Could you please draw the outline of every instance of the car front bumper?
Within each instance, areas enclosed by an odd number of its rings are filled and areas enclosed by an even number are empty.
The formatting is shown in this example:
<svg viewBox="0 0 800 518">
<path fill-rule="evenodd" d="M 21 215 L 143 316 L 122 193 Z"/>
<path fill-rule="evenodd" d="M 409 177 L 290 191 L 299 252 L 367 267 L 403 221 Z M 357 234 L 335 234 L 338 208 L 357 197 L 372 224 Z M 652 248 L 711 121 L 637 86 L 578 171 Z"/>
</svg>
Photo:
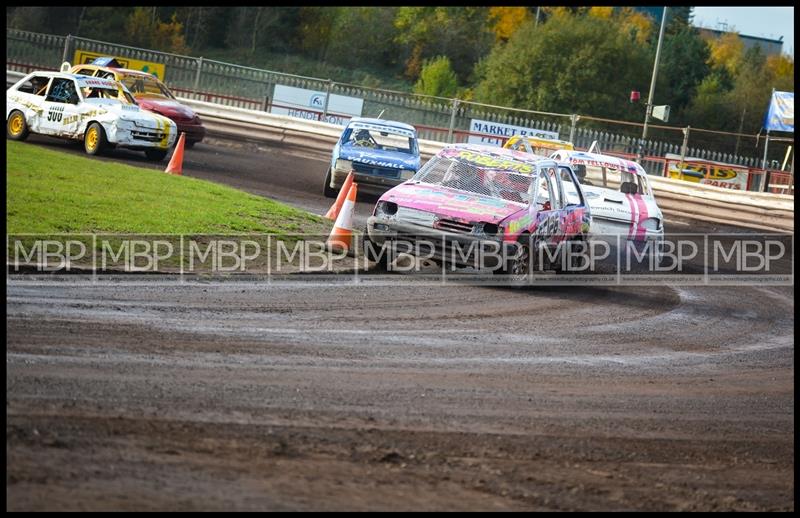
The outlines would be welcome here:
<svg viewBox="0 0 800 518">
<path fill-rule="evenodd" d="M 178 134 L 185 133 L 186 137 L 185 137 L 188 142 L 196 143 L 202 141 L 206 135 L 206 128 L 201 124 L 196 124 L 176 122 Z"/>
<path fill-rule="evenodd" d="M 389 178 L 352 171 L 354 176 L 353 181 L 357 183 L 359 192 L 366 192 L 374 194 L 382 194 L 391 188 L 404 182 L 404 179 L 396 178 Z M 331 176 L 331 188 L 340 189 L 350 171 L 345 171 L 333 168 Z"/>
<path fill-rule="evenodd" d="M 398 251 L 424 258 L 433 259 L 457 266 L 494 269 L 504 265 L 518 253 L 518 242 L 505 242 L 498 238 L 492 239 L 483 234 L 468 234 L 446 231 L 396 219 L 378 216 L 370 216 L 367 221 L 367 235 L 374 246 L 381 247 L 388 243 L 402 243 L 404 246 L 398 246 Z"/>
</svg>

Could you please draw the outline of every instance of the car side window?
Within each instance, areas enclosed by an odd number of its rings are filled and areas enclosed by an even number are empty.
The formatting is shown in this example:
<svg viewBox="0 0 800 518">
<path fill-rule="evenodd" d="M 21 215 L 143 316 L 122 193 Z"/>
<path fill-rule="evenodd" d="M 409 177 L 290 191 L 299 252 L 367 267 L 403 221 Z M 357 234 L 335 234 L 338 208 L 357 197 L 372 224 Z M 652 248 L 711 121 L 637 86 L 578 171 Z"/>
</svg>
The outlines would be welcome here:
<svg viewBox="0 0 800 518">
<path fill-rule="evenodd" d="M 551 210 L 551 193 L 553 189 L 550 183 L 550 177 L 546 169 L 544 168 L 539 170 L 534 189 L 535 189 L 534 198 L 537 210 Z"/>
<path fill-rule="evenodd" d="M 62 78 L 54 78 L 47 93 L 46 101 L 59 103 L 74 104 L 78 103 L 79 99 L 76 87 L 74 82 L 72 79 Z"/>
<path fill-rule="evenodd" d="M 637 181 L 637 175 L 632 174 L 627 172 L 621 172 L 620 192 L 627 194 L 642 194 L 644 189 L 640 186 Z"/>
<path fill-rule="evenodd" d="M 551 193 L 551 199 L 552 209 L 560 209 L 564 207 L 564 204 L 562 198 L 560 184 L 560 179 L 559 179 L 555 168 L 549 167 L 551 168 L 547 168 L 547 175 L 550 181 L 550 184 L 552 188 Z"/>
<path fill-rule="evenodd" d="M 110 79 L 115 80 L 115 75 L 111 72 L 102 71 L 98 71 L 96 75 L 96 77 L 102 78 L 105 79 Z"/>
<path fill-rule="evenodd" d="M 93 76 L 94 72 L 92 69 L 82 68 L 84 69 L 79 69 L 74 73 L 80 75 Z"/>
<path fill-rule="evenodd" d="M 579 188 L 572 176 L 568 168 L 561 166 L 559 169 L 559 174 L 563 190 L 565 204 L 566 206 L 573 205 L 581 205 L 581 200 L 579 192 Z"/>
<path fill-rule="evenodd" d="M 32 76 L 30 79 L 18 87 L 18 91 L 35 95 L 44 96 L 49 82 L 50 78 L 45 76 Z"/>
</svg>

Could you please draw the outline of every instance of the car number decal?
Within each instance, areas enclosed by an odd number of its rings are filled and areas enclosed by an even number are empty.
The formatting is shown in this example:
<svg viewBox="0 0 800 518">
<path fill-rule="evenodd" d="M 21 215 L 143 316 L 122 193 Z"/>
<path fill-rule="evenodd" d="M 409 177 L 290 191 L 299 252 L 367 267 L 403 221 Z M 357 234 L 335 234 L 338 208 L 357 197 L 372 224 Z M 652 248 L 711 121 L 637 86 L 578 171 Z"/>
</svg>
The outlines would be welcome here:
<svg viewBox="0 0 800 518">
<path fill-rule="evenodd" d="M 48 121 L 59 122 L 63 119 L 64 106 L 53 106 L 49 108 L 47 118 Z"/>
</svg>

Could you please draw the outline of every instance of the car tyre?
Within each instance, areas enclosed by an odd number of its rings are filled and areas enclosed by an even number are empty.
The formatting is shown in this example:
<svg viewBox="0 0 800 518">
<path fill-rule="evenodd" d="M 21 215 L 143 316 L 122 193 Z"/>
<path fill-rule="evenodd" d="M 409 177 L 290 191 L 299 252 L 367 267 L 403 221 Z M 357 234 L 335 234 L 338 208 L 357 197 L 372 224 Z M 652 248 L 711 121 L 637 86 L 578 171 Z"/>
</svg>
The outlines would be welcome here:
<svg viewBox="0 0 800 518">
<path fill-rule="evenodd" d="M 329 168 L 326 175 L 324 186 L 324 193 L 325 197 L 330 198 L 336 198 L 338 193 L 335 189 L 330 187 L 332 176 L 331 169 Z"/>
<path fill-rule="evenodd" d="M 18 110 L 13 110 L 7 121 L 7 135 L 9 139 L 20 141 L 25 140 L 29 134 L 29 129 L 24 114 Z"/>
<path fill-rule="evenodd" d="M 87 154 L 95 156 L 101 154 L 107 147 L 108 142 L 105 131 L 101 124 L 93 121 L 89 126 L 86 131 L 84 138 L 84 148 Z"/>
<path fill-rule="evenodd" d="M 161 161 L 167 156 L 168 152 L 167 150 L 157 149 L 145 149 L 145 154 L 148 159 L 152 161 Z"/>
<path fill-rule="evenodd" d="M 532 239 L 529 234 L 525 234 L 518 239 L 519 252 L 515 257 L 510 259 L 500 271 L 500 273 L 506 276 L 512 285 L 521 285 L 526 283 L 531 272 L 531 265 L 532 261 L 531 254 L 531 250 L 535 249 L 532 245 Z"/>
<path fill-rule="evenodd" d="M 192 149 L 197 142 L 198 141 L 192 141 L 186 140 L 184 144 L 186 149 Z"/>
<path fill-rule="evenodd" d="M 367 229 L 365 227 L 363 241 L 363 253 L 367 259 L 376 264 L 371 270 L 382 272 L 387 272 L 389 268 L 388 254 L 385 253 L 380 256 L 380 258 L 376 257 L 373 248 L 374 245 L 368 237 Z"/>
<path fill-rule="evenodd" d="M 559 256 L 557 264 L 554 265 L 554 270 L 557 274 L 564 275 L 568 275 L 577 273 L 578 260 L 578 256 L 574 255 L 570 255 L 568 264 L 566 269 L 562 268 L 563 260 L 563 256 Z M 569 249 L 570 245 L 573 244 L 577 245 L 578 243 L 585 242 L 583 239 L 575 239 L 574 241 L 564 241 L 565 249 Z M 567 253 L 563 248 L 561 254 Z"/>
</svg>

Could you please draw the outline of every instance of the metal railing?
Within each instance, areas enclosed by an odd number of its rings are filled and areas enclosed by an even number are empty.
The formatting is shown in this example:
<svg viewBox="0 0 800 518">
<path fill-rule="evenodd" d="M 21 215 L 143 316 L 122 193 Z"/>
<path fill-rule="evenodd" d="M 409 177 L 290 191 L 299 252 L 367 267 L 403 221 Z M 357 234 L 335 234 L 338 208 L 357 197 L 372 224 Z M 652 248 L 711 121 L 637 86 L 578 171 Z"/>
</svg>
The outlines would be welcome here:
<svg viewBox="0 0 800 518">
<path fill-rule="evenodd" d="M 269 110 L 273 105 L 275 85 L 293 86 L 321 92 L 361 98 L 364 102 L 362 112 L 363 116 L 376 116 L 382 112 L 384 118 L 400 120 L 428 130 L 438 140 L 449 142 L 460 141 L 459 136 L 470 132 L 471 121 L 475 119 L 554 132 L 562 138 L 571 140 L 577 148 L 586 149 L 596 140 L 604 152 L 632 155 L 637 152 L 642 123 L 611 120 L 584 115 L 528 110 L 367 87 L 225 63 L 200 57 L 185 56 L 71 36 L 58 36 L 7 29 L 7 68 L 22 71 L 38 68 L 57 69 L 62 61 L 70 61 L 76 49 L 103 54 L 165 64 L 165 83 L 183 97 L 251 109 Z M 653 137 L 644 142 L 644 154 L 650 157 L 662 157 L 669 153 L 756 168 L 761 164 L 765 138 L 758 136 L 700 129 L 652 125 L 648 126 Z M 769 150 L 773 158 L 781 156 L 794 139 L 771 137 Z M 641 163 L 650 174 L 660 174 L 663 168 L 659 160 L 645 160 Z M 327 114 L 325 109 L 319 116 L 323 120 Z"/>
</svg>

